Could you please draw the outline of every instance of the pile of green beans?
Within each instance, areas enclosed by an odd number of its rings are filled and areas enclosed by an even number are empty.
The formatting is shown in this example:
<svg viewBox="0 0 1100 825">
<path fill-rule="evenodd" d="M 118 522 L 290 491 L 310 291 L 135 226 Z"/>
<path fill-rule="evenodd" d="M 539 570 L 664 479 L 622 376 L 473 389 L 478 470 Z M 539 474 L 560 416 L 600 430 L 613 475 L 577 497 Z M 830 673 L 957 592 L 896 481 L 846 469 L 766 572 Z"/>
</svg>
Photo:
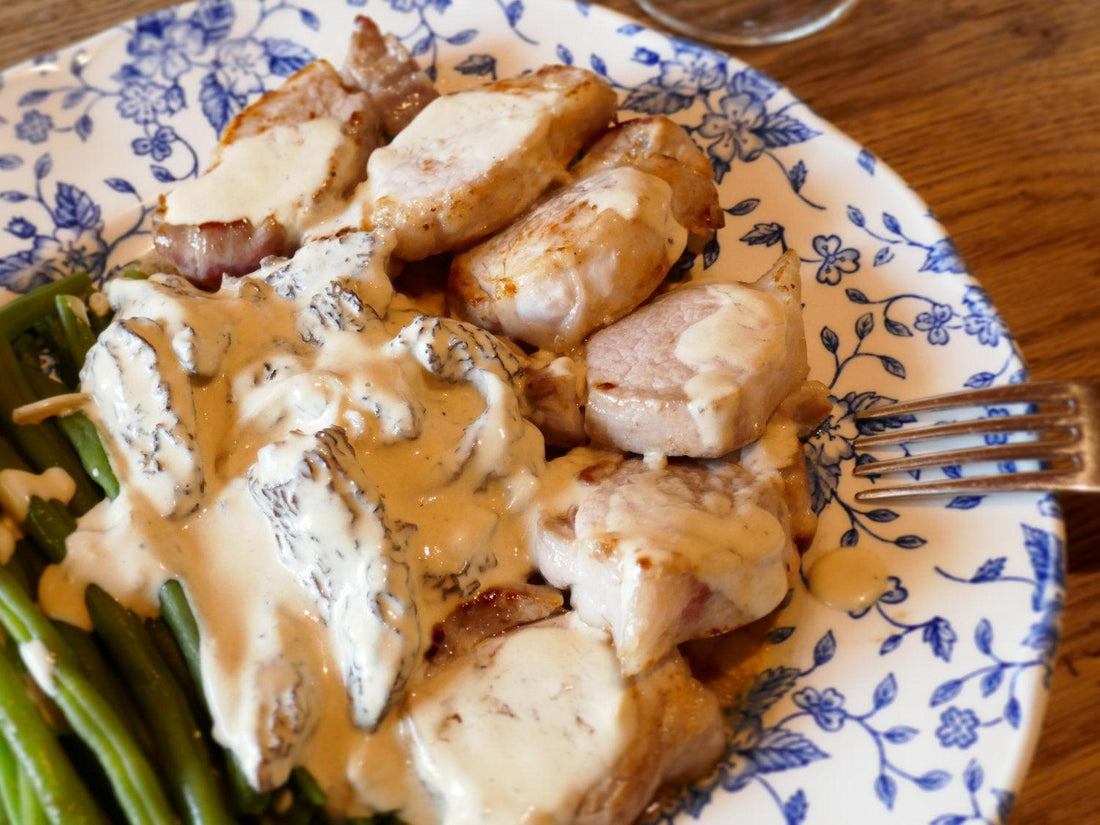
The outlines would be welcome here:
<svg viewBox="0 0 1100 825">
<path fill-rule="evenodd" d="M 46 566 L 64 559 L 66 540 L 80 516 L 104 497 L 115 498 L 120 488 L 94 424 L 80 412 L 32 425 L 14 425 L 11 411 L 25 404 L 75 390 L 81 366 L 103 324 L 88 314 L 83 301 L 94 287 L 89 276 L 76 272 L 0 307 L 0 468 L 39 472 L 60 466 L 76 481 L 76 492 L 69 504 L 33 497 L 15 551 L 0 568 L 0 823 L 71 825 L 118 823 L 141 825 L 255 823 L 259 825 L 324 825 L 334 821 L 324 811 L 324 793 L 306 770 L 297 768 L 285 787 L 264 794 L 250 787 L 234 757 L 215 743 L 201 686 L 198 627 L 182 583 L 169 581 L 160 592 L 161 619 L 143 620 L 95 585 L 84 596 L 94 629 L 91 633 L 45 616 L 36 605 L 37 582 Z M 36 661 L 49 661 L 48 674 L 33 676 L 23 658 L 33 646 Z M 400 821 L 388 813 L 371 818 L 345 821 L 350 825 L 394 825 Z"/>
</svg>

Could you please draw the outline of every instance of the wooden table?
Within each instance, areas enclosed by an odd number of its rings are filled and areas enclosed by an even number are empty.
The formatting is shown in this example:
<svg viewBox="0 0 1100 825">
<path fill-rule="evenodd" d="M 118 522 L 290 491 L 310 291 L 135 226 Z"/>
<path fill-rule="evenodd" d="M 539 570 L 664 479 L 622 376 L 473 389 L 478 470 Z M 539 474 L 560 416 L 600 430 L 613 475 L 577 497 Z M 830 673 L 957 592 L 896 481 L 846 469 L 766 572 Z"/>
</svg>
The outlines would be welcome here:
<svg viewBox="0 0 1100 825">
<path fill-rule="evenodd" d="M 931 205 L 1016 336 L 1036 379 L 1100 375 L 1100 2 L 1025 0 L 866 0 L 837 25 L 804 41 L 736 53 L 789 87 L 819 113 L 891 165 Z M 1027 825 L 1100 822 L 1100 713 L 1100 606 L 1092 604 L 1100 595 L 1100 499 L 1068 496 L 1063 499 L 1069 537 L 1069 587 L 1062 645 L 1049 709 L 1032 770 L 1022 790 L 1013 821 Z M 0 5 L 0 64 L 8 65 L 67 44 L 141 12 L 168 5 L 164 0 L 1 0 Z M 630 0 L 609 0 L 608 5 L 641 18 Z"/>
</svg>

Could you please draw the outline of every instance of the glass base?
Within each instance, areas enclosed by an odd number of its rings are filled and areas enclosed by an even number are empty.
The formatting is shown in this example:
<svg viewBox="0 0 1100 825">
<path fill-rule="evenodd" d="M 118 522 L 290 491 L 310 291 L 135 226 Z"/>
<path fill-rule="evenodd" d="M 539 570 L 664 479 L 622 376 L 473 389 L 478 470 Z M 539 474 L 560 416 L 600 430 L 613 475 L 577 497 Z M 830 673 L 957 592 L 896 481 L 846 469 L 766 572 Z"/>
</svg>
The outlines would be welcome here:
<svg viewBox="0 0 1100 825">
<path fill-rule="evenodd" d="M 786 42 L 817 32 L 836 20 L 854 6 L 857 0 L 635 0 L 645 11 L 666 25 L 693 38 L 714 43 L 741 46 L 757 46 Z"/>
</svg>

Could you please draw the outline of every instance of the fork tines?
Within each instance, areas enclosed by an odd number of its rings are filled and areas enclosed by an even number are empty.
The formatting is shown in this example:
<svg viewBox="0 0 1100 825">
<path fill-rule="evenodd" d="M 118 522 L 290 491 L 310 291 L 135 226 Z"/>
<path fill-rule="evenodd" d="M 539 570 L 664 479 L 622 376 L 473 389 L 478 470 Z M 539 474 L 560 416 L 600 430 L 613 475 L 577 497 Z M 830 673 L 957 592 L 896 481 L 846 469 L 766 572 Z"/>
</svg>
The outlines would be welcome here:
<svg viewBox="0 0 1100 825">
<path fill-rule="evenodd" d="M 856 501 L 980 492 L 1063 489 L 1100 490 L 1100 470 L 1095 459 L 1100 448 L 1097 433 L 1100 428 L 1100 384 L 1084 381 L 1056 381 L 1002 386 L 932 397 L 867 410 L 856 415 L 857 422 L 878 421 L 891 429 L 857 438 L 852 445 L 858 450 L 963 435 L 1025 433 L 1035 434 L 1033 440 L 911 455 L 889 460 L 859 462 L 853 472 L 855 476 L 870 477 L 936 466 L 945 467 L 984 462 L 1038 461 L 1040 469 L 968 478 L 956 478 L 858 491 Z M 901 425 L 915 420 L 914 414 L 956 408 L 1024 403 L 1032 409 L 1022 414 L 981 418 L 910 428 Z"/>
</svg>

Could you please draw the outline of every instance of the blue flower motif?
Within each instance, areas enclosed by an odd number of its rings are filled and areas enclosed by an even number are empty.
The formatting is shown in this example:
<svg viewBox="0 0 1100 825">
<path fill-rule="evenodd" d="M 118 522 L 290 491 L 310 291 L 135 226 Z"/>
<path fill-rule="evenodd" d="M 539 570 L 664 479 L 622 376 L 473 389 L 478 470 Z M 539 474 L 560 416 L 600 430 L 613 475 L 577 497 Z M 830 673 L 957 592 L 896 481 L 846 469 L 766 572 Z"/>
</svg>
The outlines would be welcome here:
<svg viewBox="0 0 1100 825">
<path fill-rule="evenodd" d="M 218 48 L 216 61 L 217 65 L 217 80 L 230 95 L 241 100 L 245 99 L 251 94 L 263 92 L 263 77 L 268 71 L 268 54 L 261 43 L 251 39 L 228 40 Z"/>
<path fill-rule="evenodd" d="M 969 313 L 963 318 L 964 328 L 967 334 L 976 336 L 981 344 L 989 346 L 996 346 L 1005 331 L 1004 327 L 988 299 L 984 290 L 977 286 L 969 286 L 963 296 L 963 302 Z"/>
<path fill-rule="evenodd" d="M 716 61 L 714 53 L 697 49 L 682 48 L 677 50 L 677 60 L 663 61 L 660 65 L 660 75 L 657 81 L 661 87 L 674 94 L 689 98 L 695 98 L 721 87 L 726 82 L 726 62 Z"/>
<path fill-rule="evenodd" d="M 961 710 L 955 706 L 950 706 L 941 715 L 941 725 L 936 729 L 935 734 L 943 747 L 957 746 L 961 749 L 966 749 L 977 741 L 976 729 L 980 723 L 975 713 L 970 709 Z"/>
<path fill-rule="evenodd" d="M 190 21 L 174 21 L 165 26 L 151 27 L 140 30 L 128 45 L 128 50 L 135 58 L 134 65 L 139 73 L 150 78 L 159 72 L 169 81 L 174 82 L 192 67 L 192 59 L 201 54 L 205 45 L 205 31 Z"/>
<path fill-rule="evenodd" d="M 137 138 L 131 144 L 134 153 L 138 155 L 150 155 L 154 161 L 161 162 L 172 154 L 172 142 L 178 139 L 176 133 L 170 126 L 159 126 L 152 137 Z"/>
<path fill-rule="evenodd" d="M 15 127 L 15 131 L 18 138 L 33 144 L 41 143 L 47 141 L 54 124 L 50 116 L 34 108 L 24 112 L 21 120 Z"/>
<path fill-rule="evenodd" d="M 37 231 L 35 226 L 23 217 L 14 217 L 9 222 L 5 230 L 19 239 L 26 239 L 34 236 Z"/>
<path fill-rule="evenodd" d="M 847 715 L 843 707 L 844 697 L 833 688 L 828 688 L 822 694 L 813 688 L 808 687 L 800 690 L 793 694 L 792 699 L 795 705 L 804 709 L 809 713 L 821 729 L 828 731 L 837 731 L 842 727 Z"/>
<path fill-rule="evenodd" d="M 168 89 L 162 85 L 146 80 L 136 80 L 123 86 L 117 108 L 121 116 L 140 125 L 155 123 L 160 115 L 173 113 L 173 106 L 169 100 Z"/>
<path fill-rule="evenodd" d="M 812 240 L 812 245 L 816 253 L 821 256 L 821 263 L 816 274 L 816 280 L 820 283 L 831 285 L 835 285 L 840 282 L 844 274 L 849 274 L 859 270 L 859 251 L 854 248 L 847 248 L 841 249 L 842 243 L 841 239 L 835 235 L 818 235 Z"/>
<path fill-rule="evenodd" d="M 744 92 L 722 96 L 718 104 L 722 114 L 706 113 L 697 132 L 711 142 L 706 149 L 711 158 L 728 168 L 735 156 L 747 162 L 754 160 L 766 149 L 765 141 L 757 131 L 765 122 L 766 112 L 764 104 L 759 98 Z"/>
<path fill-rule="evenodd" d="M 949 333 L 945 326 L 954 316 L 954 311 L 949 305 L 933 303 L 931 309 L 917 314 L 914 325 L 919 331 L 926 332 L 929 343 L 935 345 L 946 345 L 949 340 Z"/>
<path fill-rule="evenodd" d="M 991 445 L 1007 443 L 1008 437 L 1008 433 L 989 433 L 983 436 L 985 443 Z M 1009 410 L 1002 408 L 989 408 L 986 415 L 991 418 L 998 417 L 1006 417 L 1010 415 Z"/>
</svg>

